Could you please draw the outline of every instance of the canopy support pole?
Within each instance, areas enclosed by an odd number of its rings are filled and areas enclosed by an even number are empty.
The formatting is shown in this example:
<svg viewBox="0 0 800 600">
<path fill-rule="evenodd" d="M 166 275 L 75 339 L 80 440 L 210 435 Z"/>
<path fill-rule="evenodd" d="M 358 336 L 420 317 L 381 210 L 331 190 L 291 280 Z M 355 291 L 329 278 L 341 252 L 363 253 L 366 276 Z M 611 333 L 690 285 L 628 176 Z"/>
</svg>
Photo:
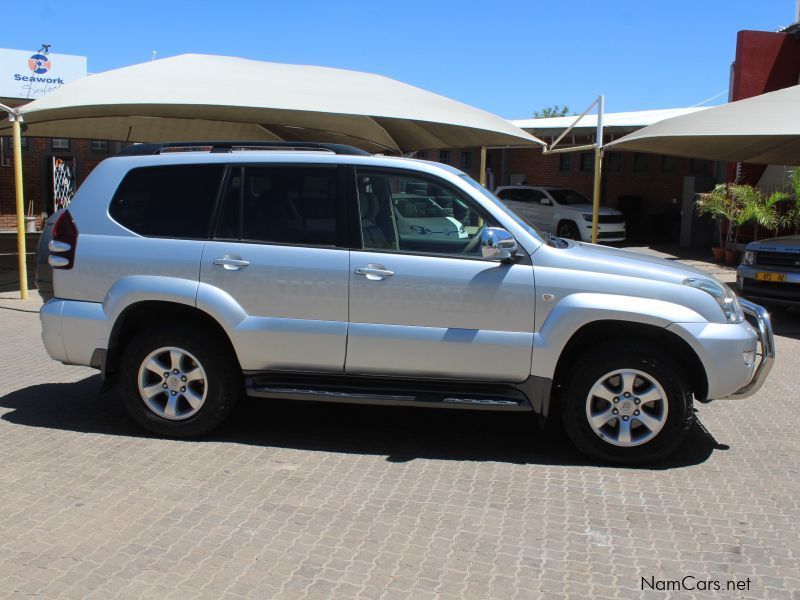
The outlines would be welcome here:
<svg viewBox="0 0 800 600">
<path fill-rule="evenodd" d="M 603 151 L 600 147 L 595 150 L 594 172 L 593 191 L 593 205 L 592 228 L 592 243 L 596 245 L 598 238 L 599 209 L 600 205 L 602 168 Z"/>
<path fill-rule="evenodd" d="M 597 244 L 598 234 L 599 210 L 600 205 L 603 150 L 603 127 L 604 95 L 599 95 L 586 110 L 581 113 L 566 130 L 562 132 L 550 146 L 543 149 L 543 154 L 550 154 L 594 150 L 593 200 L 592 229 L 591 235 L 592 243 Z M 571 131 L 575 128 L 578 124 L 596 105 L 597 109 L 597 123 L 595 144 L 559 148 L 555 147 Z"/>
<path fill-rule="evenodd" d="M 596 244 L 598 240 L 598 233 L 599 213 L 601 190 L 602 164 L 603 152 L 603 122 L 604 96 L 600 95 L 597 100 L 597 125 L 595 149 L 593 195 L 592 237 L 592 243 Z"/>
<path fill-rule="evenodd" d="M 480 168 L 479 183 L 484 187 L 486 187 L 486 172 L 487 154 L 487 150 L 486 146 L 481 146 L 480 151 Z"/>
<path fill-rule="evenodd" d="M 0 108 L 8 112 L 10 121 L 12 121 L 13 149 L 16 207 L 18 247 L 18 261 L 20 292 L 20 298 L 25 301 L 28 297 L 27 272 L 26 239 L 25 235 L 24 204 L 21 143 L 21 128 L 22 116 L 16 109 L 0 104 Z"/>
</svg>

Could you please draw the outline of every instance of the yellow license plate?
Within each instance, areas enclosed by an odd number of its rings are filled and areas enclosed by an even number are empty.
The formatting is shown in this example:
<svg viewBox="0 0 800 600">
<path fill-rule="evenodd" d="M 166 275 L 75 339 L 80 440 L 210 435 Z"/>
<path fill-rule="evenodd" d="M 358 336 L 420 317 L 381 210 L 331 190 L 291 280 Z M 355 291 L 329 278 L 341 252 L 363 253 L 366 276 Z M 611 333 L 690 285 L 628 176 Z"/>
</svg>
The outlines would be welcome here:
<svg viewBox="0 0 800 600">
<path fill-rule="evenodd" d="M 755 275 L 755 279 L 760 281 L 777 282 L 784 282 L 786 279 L 786 274 L 782 273 L 762 272 L 757 272 Z"/>
</svg>

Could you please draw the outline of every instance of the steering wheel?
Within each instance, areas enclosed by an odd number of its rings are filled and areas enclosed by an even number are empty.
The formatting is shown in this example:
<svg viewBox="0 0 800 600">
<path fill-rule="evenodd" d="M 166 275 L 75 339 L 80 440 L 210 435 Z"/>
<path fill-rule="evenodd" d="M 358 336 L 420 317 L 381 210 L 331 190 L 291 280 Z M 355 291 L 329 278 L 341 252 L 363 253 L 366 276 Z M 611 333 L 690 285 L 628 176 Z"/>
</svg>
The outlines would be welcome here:
<svg viewBox="0 0 800 600">
<path fill-rule="evenodd" d="M 463 254 L 471 254 L 475 252 L 476 248 L 480 245 L 481 239 L 481 235 L 486 226 L 485 221 L 484 224 L 478 229 L 474 238 L 464 247 Z"/>
</svg>

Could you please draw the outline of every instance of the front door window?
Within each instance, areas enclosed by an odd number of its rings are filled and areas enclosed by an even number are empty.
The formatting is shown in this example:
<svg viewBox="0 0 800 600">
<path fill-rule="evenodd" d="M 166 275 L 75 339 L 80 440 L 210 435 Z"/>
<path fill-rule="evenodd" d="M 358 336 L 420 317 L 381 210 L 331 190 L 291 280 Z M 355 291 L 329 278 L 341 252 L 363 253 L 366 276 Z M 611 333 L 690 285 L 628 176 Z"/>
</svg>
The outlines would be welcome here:
<svg viewBox="0 0 800 600">
<path fill-rule="evenodd" d="M 396 173 L 375 172 L 370 170 L 357 172 L 357 186 L 363 246 L 370 249 L 480 256 L 479 233 L 485 227 L 491 225 L 490 219 L 471 199 L 442 183 L 420 177 Z"/>
</svg>

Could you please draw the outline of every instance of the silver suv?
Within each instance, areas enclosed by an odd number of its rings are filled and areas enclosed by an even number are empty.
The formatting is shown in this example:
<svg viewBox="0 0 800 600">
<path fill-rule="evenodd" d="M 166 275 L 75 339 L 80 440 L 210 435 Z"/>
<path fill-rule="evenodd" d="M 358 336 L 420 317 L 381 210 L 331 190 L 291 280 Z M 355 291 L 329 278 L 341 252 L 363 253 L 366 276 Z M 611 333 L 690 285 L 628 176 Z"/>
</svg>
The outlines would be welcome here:
<svg viewBox="0 0 800 600">
<path fill-rule="evenodd" d="M 265 398 L 508 411 L 532 411 L 544 420 L 558 404 L 567 434 L 584 453 L 602 460 L 633 463 L 663 458 L 680 444 L 693 421 L 692 400 L 748 397 L 760 388 L 769 371 L 774 353 L 769 316 L 763 308 L 738 299 L 725 284 L 683 265 L 617 249 L 554 238 L 519 219 L 489 192 L 460 171 L 436 163 L 370 155 L 350 147 L 327 144 L 208 144 L 140 144 L 102 162 L 85 181 L 68 210 L 59 214 L 45 242 L 47 271 L 39 274 L 43 290 L 53 289 L 41 311 L 44 345 L 54 360 L 101 369 L 105 386 L 118 385 L 123 402 L 134 419 L 155 434 L 184 437 L 202 435 L 223 422 L 242 393 Z"/>
</svg>

